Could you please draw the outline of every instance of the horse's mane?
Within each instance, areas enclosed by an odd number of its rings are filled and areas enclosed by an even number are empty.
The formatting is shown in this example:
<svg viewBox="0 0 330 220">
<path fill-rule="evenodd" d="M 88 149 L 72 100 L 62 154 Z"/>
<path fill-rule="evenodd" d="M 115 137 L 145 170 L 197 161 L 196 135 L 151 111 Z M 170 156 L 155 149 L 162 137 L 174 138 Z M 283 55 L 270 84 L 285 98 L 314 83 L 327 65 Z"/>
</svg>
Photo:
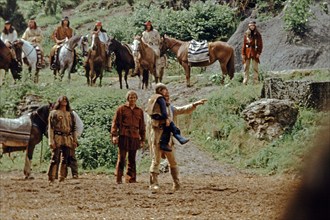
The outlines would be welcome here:
<svg viewBox="0 0 330 220">
<path fill-rule="evenodd" d="M 0 39 L 0 48 L 2 48 L 6 47 L 5 43 Z"/>
<path fill-rule="evenodd" d="M 72 37 L 68 40 L 67 44 L 68 44 L 71 49 L 76 42 L 77 44 L 77 41 L 79 41 L 81 37 L 82 36 L 76 35 Z"/>
<path fill-rule="evenodd" d="M 50 112 L 53 105 L 54 104 L 46 104 L 39 107 L 35 110 L 33 111 L 31 115 L 31 119 L 32 123 L 38 127 L 42 133 L 45 133 L 48 123 L 48 117 Z"/>
</svg>

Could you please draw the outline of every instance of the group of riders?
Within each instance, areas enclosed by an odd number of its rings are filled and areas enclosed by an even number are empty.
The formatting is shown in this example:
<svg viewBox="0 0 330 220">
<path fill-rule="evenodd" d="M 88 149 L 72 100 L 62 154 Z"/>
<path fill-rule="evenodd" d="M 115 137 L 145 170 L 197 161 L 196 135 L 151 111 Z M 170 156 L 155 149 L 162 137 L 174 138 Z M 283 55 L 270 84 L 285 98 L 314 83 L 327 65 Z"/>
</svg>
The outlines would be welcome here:
<svg viewBox="0 0 330 220">
<path fill-rule="evenodd" d="M 74 32 L 70 25 L 69 17 L 65 16 L 61 21 L 60 25 L 56 28 L 51 36 L 55 43 L 55 44 L 51 49 L 49 57 L 50 65 L 50 69 L 55 70 L 60 69 L 58 55 L 59 49 L 62 45 L 74 35 Z M 42 30 L 38 27 L 35 19 L 31 18 L 28 22 L 28 26 L 21 38 L 29 42 L 33 45 L 37 52 L 37 68 L 40 69 L 45 67 L 44 56 L 44 52 L 41 44 L 44 37 Z M 159 48 L 161 39 L 158 31 L 154 29 L 151 22 L 147 21 L 145 24 L 145 29 L 142 34 L 142 38 L 143 42 L 149 45 L 154 51 L 157 57 L 156 62 L 156 67 L 164 64 L 160 57 L 160 50 Z M 111 60 L 110 55 L 107 50 L 108 50 L 109 37 L 106 30 L 102 27 L 102 22 L 97 21 L 91 35 L 96 35 L 104 46 L 107 55 L 105 63 L 106 63 L 105 68 L 110 72 L 111 64 Z M 15 29 L 9 20 L 5 21 L 4 29 L 1 34 L 1 39 L 11 51 L 14 59 L 16 57 L 15 52 L 12 47 L 12 43 L 18 39 L 17 33 Z M 76 72 L 77 58 L 76 52 L 74 50 L 74 59 L 72 67 L 71 72 Z M 137 63 L 137 57 L 134 57 Z"/>
</svg>

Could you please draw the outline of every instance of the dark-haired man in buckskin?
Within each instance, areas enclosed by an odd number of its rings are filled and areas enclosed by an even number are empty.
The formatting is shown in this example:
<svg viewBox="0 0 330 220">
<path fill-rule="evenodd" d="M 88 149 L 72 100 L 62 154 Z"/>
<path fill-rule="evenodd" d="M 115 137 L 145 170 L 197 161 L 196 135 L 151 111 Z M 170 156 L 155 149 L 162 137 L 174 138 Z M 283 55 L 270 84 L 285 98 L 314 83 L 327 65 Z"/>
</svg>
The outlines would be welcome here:
<svg viewBox="0 0 330 220">
<path fill-rule="evenodd" d="M 252 64 L 254 75 L 254 83 L 258 83 L 259 79 L 259 74 L 258 65 L 260 62 L 260 56 L 262 52 L 263 46 L 262 37 L 259 31 L 257 30 L 255 21 L 250 21 L 248 25 L 248 29 L 245 33 L 244 36 L 244 40 L 242 48 L 242 58 L 244 65 L 244 77 L 243 84 L 247 85 L 249 78 L 249 74 L 250 64 L 252 60 Z"/>
<path fill-rule="evenodd" d="M 60 165 L 59 172 L 60 170 L 59 178 L 59 182 L 63 181 L 67 175 L 67 166 L 70 160 L 70 156 L 74 154 L 74 150 L 78 145 L 77 137 L 77 133 L 75 129 L 75 119 L 67 97 L 65 96 L 60 96 L 57 101 L 54 107 L 54 110 L 51 111 L 48 119 L 49 125 L 48 130 L 49 140 L 48 138 L 50 148 L 52 152 L 49 170 L 48 171 L 49 183 L 52 184 L 56 177 L 58 165 L 60 159 Z"/>
</svg>

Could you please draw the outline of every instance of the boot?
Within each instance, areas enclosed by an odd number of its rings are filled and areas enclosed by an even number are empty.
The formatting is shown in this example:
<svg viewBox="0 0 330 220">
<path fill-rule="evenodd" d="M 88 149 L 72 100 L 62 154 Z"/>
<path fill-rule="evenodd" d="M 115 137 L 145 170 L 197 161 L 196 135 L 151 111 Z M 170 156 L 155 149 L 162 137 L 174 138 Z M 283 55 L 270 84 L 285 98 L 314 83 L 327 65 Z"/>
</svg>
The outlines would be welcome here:
<svg viewBox="0 0 330 220">
<path fill-rule="evenodd" d="M 37 69 L 41 69 L 42 67 L 42 55 L 40 50 L 37 46 L 35 49 L 36 49 L 37 55 L 37 62 L 36 67 Z"/>
<path fill-rule="evenodd" d="M 172 133 L 176 140 L 178 140 L 181 145 L 185 144 L 190 140 L 188 139 L 187 139 L 181 136 L 181 133 L 179 128 L 177 128 L 173 122 L 171 122 L 169 127 L 170 127 Z"/>
<path fill-rule="evenodd" d="M 72 68 L 71 67 L 70 73 L 76 73 L 77 71 L 76 67 L 77 65 L 77 56 L 75 50 L 74 51 L 74 56 Z"/>
<path fill-rule="evenodd" d="M 150 184 L 149 188 L 153 190 L 157 190 L 159 189 L 158 178 L 158 173 L 152 172 L 150 174 Z"/>
<path fill-rule="evenodd" d="M 55 180 L 58 168 L 58 166 L 56 162 L 54 161 L 55 162 L 51 162 L 48 172 L 48 180 L 50 185 L 53 184 L 54 180 Z"/>
<path fill-rule="evenodd" d="M 117 172 L 116 179 L 116 183 L 118 184 L 122 184 L 122 182 L 123 170 L 117 169 L 116 170 L 116 174 Z"/>
<path fill-rule="evenodd" d="M 179 174 L 178 168 L 170 168 L 171 175 L 173 180 L 173 188 L 172 186 L 173 191 L 176 191 L 180 189 L 180 184 L 178 176 Z"/>
<path fill-rule="evenodd" d="M 160 149 L 167 152 L 171 152 L 172 150 L 169 146 L 168 144 L 170 140 L 170 131 L 167 129 L 165 128 L 164 127 L 163 132 L 160 139 Z"/>
</svg>

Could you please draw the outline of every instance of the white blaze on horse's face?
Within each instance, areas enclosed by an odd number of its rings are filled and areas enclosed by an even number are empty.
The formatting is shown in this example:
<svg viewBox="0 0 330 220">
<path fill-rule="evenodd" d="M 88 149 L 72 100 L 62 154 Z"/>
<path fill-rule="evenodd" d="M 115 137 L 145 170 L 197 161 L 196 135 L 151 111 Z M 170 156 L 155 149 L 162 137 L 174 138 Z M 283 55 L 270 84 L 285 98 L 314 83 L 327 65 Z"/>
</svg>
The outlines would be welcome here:
<svg viewBox="0 0 330 220">
<path fill-rule="evenodd" d="M 140 41 L 136 39 L 134 39 L 132 47 L 133 51 L 133 55 L 136 56 L 139 50 L 139 47 Z"/>
<path fill-rule="evenodd" d="M 93 33 L 92 38 L 91 48 L 93 48 L 95 44 L 95 33 L 94 35 Z"/>
</svg>

